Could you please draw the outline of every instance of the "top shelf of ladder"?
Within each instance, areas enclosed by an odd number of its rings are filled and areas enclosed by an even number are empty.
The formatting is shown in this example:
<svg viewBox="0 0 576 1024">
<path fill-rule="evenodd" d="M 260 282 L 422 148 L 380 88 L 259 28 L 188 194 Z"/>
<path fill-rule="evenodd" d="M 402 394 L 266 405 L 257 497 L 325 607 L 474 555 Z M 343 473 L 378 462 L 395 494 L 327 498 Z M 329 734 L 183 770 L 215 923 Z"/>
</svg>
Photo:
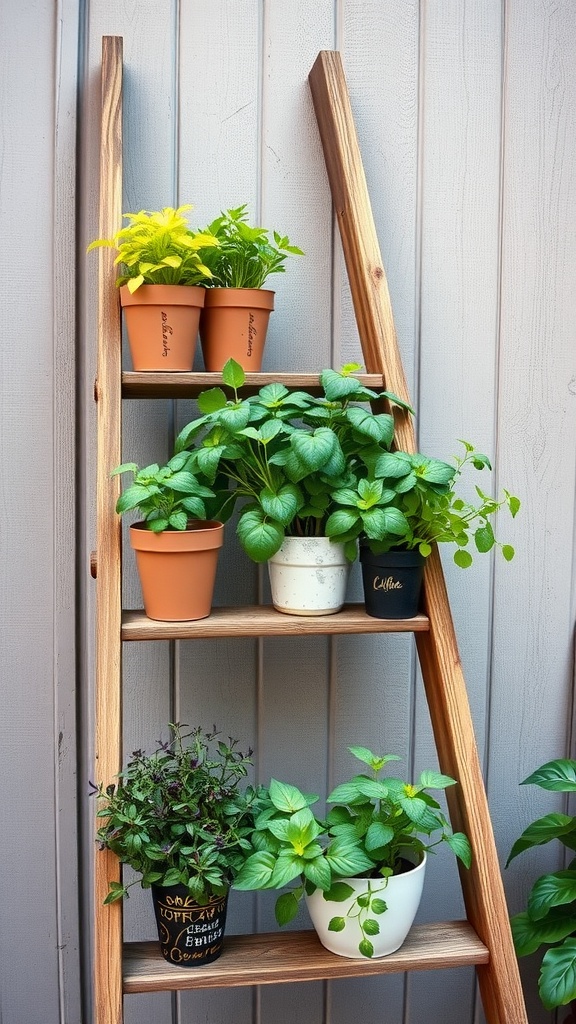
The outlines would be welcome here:
<svg viewBox="0 0 576 1024">
<path fill-rule="evenodd" d="M 124 398 L 195 398 L 201 391 L 214 387 L 222 386 L 222 377 L 220 373 L 210 372 L 145 372 L 123 371 L 122 376 L 122 394 Z M 243 395 L 253 394 L 266 385 L 272 383 L 280 383 L 291 389 L 300 389 L 313 393 L 322 393 L 319 373 L 296 373 L 274 372 L 272 373 L 247 373 L 245 383 L 242 387 Z M 359 374 L 358 378 L 365 386 L 374 390 L 384 389 L 382 374 Z"/>
</svg>

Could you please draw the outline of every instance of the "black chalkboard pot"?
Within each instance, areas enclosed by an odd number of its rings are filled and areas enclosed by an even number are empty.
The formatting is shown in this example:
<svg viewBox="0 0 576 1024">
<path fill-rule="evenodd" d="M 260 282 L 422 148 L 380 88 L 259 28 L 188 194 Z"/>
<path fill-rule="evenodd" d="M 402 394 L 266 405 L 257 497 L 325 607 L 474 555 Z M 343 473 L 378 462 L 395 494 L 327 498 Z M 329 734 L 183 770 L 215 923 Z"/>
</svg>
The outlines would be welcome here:
<svg viewBox="0 0 576 1024">
<path fill-rule="evenodd" d="M 391 551 L 376 554 L 372 553 L 368 545 L 360 544 L 360 552 L 366 611 L 369 616 L 385 619 L 400 619 L 411 618 L 418 614 L 420 593 L 425 559 L 418 551 Z"/>
<path fill-rule="evenodd" d="M 162 955 L 169 963 L 182 967 L 193 967 L 202 966 L 214 961 L 221 955 L 224 935 L 228 895 L 211 897 L 206 905 L 200 905 L 191 897 L 187 888 L 181 884 L 167 887 L 152 886 L 152 895 Z"/>
</svg>

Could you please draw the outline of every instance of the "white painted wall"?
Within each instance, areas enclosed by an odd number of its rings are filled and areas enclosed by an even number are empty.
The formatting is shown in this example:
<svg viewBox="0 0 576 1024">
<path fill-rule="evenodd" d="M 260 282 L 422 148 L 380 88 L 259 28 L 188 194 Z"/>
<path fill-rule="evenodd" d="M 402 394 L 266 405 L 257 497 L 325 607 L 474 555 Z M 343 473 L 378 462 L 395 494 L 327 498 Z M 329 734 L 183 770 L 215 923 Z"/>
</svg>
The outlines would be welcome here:
<svg viewBox="0 0 576 1024">
<path fill-rule="evenodd" d="M 320 49 L 341 49 L 423 450 L 444 457 L 460 436 L 472 440 L 493 458 L 495 483 L 522 496 L 523 511 L 507 534 L 518 554 L 511 566 L 486 558 L 465 573 L 446 563 L 448 582 L 502 863 L 515 836 L 553 801 L 517 785 L 539 762 L 574 752 L 571 742 L 574 602 L 573 571 L 575 410 L 576 120 L 576 9 L 571 0 L 246 0 L 59 0 L 27 0 L 0 8 L 2 98 L 0 210 L 4 277 L 16 286 L 2 312 L 0 395 L 0 602 L 2 610 L 0 783 L 8 826 L 1 834 L 0 1015 L 1 1024 L 89 1024 L 89 973 L 87 930 L 91 810 L 86 797 L 92 750 L 93 592 L 87 568 L 93 530 L 95 439 L 92 399 L 96 328 L 95 262 L 84 258 L 85 244 L 97 234 L 99 67 L 102 34 L 125 37 L 125 210 L 193 202 L 198 225 L 226 207 L 248 202 L 256 220 L 288 233 L 306 252 L 278 282 L 264 369 L 317 369 L 358 357 L 359 347 L 306 75 Z M 272 772 L 323 793 L 349 770 L 345 746 L 358 742 L 402 754 L 408 771 L 433 765 L 435 753 L 410 637 L 343 637 L 126 645 L 125 747 L 150 746 L 170 718 L 218 726 L 256 747 L 257 773 L 266 780 Z M 378 1024 L 473 1024 L 481 1019 L 472 973 L 458 972 L 189 994 L 127 997 L 126 1024 L 330 1022 Z M 140 402 L 125 407 L 125 456 L 136 461 L 166 456 L 174 427 L 190 416 L 188 402 Z M 216 600 L 240 603 L 266 597 L 266 582 L 229 536 Z M 431 865 L 421 919 L 461 914 L 456 874 L 450 859 L 439 856 Z M 514 862 L 504 877 L 512 911 L 518 909 L 534 875 L 560 865 L 555 849 Z M 272 927 L 272 899 L 238 894 L 231 908 L 232 931 Z M 126 907 L 128 937 L 154 937 L 147 895 L 137 892 Z M 536 962 L 525 969 L 530 1024 L 553 1021 L 536 997 Z M 140 604 L 138 583 L 127 556 L 126 604 Z M 76 778 L 78 764 L 78 813 L 83 837 L 77 871 Z M 32 267 L 33 292 L 19 305 Z M 350 596 L 361 596 L 356 572 Z"/>
</svg>

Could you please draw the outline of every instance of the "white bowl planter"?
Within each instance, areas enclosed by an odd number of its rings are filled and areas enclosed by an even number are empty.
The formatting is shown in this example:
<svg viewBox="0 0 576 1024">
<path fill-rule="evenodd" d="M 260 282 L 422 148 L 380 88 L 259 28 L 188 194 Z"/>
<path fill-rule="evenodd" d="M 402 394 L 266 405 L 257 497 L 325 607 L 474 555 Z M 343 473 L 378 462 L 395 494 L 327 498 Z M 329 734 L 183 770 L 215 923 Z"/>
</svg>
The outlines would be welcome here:
<svg viewBox="0 0 576 1024">
<path fill-rule="evenodd" d="M 342 901 L 329 901 L 325 899 L 323 891 L 319 889 L 306 898 L 308 909 L 319 939 L 323 946 L 337 955 L 359 959 L 365 956 L 380 957 L 393 953 L 402 945 L 412 925 L 421 899 L 426 863 L 426 853 L 420 863 L 411 870 L 388 878 L 346 878 L 339 880 L 354 890 L 354 895 Z M 365 941 L 369 943 L 373 951 L 362 952 L 362 945 Z M 367 897 L 361 901 L 369 905 L 359 906 L 358 897 Z M 382 910 L 382 903 L 386 904 L 386 910 Z"/>
<path fill-rule="evenodd" d="M 344 603 L 350 565 L 344 554 L 344 545 L 332 542 L 327 537 L 286 537 L 279 550 L 268 562 L 273 605 L 277 610 L 287 614 L 315 616 L 338 612 Z"/>
</svg>

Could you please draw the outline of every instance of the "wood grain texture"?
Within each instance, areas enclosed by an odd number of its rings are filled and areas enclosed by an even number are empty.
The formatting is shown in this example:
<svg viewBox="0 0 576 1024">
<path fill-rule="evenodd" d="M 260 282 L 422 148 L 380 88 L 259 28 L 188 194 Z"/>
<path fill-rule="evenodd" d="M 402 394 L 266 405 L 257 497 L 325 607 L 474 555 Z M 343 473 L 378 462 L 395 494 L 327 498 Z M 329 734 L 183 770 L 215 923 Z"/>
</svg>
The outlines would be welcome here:
<svg viewBox="0 0 576 1024">
<path fill-rule="evenodd" d="M 118 478 L 110 478 L 110 462 L 116 466 L 121 460 L 120 312 L 111 250 L 101 248 L 99 267 L 98 381 L 97 386 L 98 415 L 97 434 L 99 458 L 97 474 L 97 584 L 96 737 L 96 778 L 111 781 L 121 768 L 121 647 L 119 642 L 121 611 L 121 549 L 120 522 L 114 510 L 119 490 Z M 122 41 L 119 37 L 104 37 L 102 43 L 102 115 L 99 237 L 111 237 L 121 224 L 122 177 Z M 122 947 L 122 916 L 120 903 L 102 906 L 110 881 L 120 878 L 118 859 L 108 851 L 97 856 L 95 874 L 95 918 L 94 987 L 96 1024 L 122 1024 L 122 992 L 118 969 Z"/>
<path fill-rule="evenodd" d="M 345 605 L 341 612 L 332 615 L 316 616 L 290 615 L 278 612 L 270 606 L 253 606 L 241 607 L 214 607 L 207 618 L 186 622 L 163 622 L 150 619 L 142 611 L 124 610 L 122 617 L 122 640 L 197 639 L 206 638 L 320 635 L 350 633 L 416 632 L 428 630 L 428 619 L 421 614 L 410 619 L 396 620 L 375 619 L 367 615 L 363 605 Z"/>
<path fill-rule="evenodd" d="M 214 988 L 231 985 L 272 984 L 370 975 L 411 970 L 432 970 L 488 962 L 489 953 L 465 920 L 414 926 L 402 947 L 387 957 L 350 959 L 337 956 L 324 948 L 313 931 L 274 933 L 228 937 L 221 957 L 212 964 L 202 968 L 186 970 L 172 966 L 162 958 L 157 943 L 136 943 L 126 945 L 124 953 L 124 991 L 128 993 L 159 989 Z"/>
<path fill-rule="evenodd" d="M 182 372 L 164 373 L 157 372 L 137 373 L 133 371 L 123 371 L 122 376 L 122 393 L 124 398 L 196 398 L 201 391 L 216 387 L 223 387 L 222 374 L 203 372 L 186 373 Z M 277 372 L 271 373 L 247 373 L 245 382 L 241 390 L 242 395 L 253 395 L 268 383 L 279 382 L 291 389 L 304 389 L 313 394 L 321 394 L 322 390 L 319 374 L 293 372 L 289 373 Z M 357 374 L 358 378 L 366 387 L 378 390 L 384 388 L 382 376 L 378 374 Z M 227 390 L 232 398 L 233 392 Z"/>
<path fill-rule="evenodd" d="M 424 582 L 424 606 L 430 621 L 430 631 L 416 638 L 441 769 L 458 780 L 458 786 L 450 790 L 448 797 L 454 827 L 466 830 L 473 848 L 473 864 L 469 872 L 460 872 L 468 917 L 491 952 L 491 965 L 478 971 L 485 1013 L 491 1024 L 526 1024 L 526 1014 L 508 918 L 507 909 L 455 633 L 438 552 L 434 551 L 427 561 Z M 320 54 L 309 76 L 334 200 L 337 207 L 353 298 L 367 369 L 373 372 L 382 370 L 391 388 L 408 400 L 408 396 L 395 333 L 389 297 L 374 228 L 358 144 L 339 54 Z M 414 450 L 415 440 L 411 421 L 405 417 L 397 427 L 398 446 L 405 450 Z"/>
</svg>

